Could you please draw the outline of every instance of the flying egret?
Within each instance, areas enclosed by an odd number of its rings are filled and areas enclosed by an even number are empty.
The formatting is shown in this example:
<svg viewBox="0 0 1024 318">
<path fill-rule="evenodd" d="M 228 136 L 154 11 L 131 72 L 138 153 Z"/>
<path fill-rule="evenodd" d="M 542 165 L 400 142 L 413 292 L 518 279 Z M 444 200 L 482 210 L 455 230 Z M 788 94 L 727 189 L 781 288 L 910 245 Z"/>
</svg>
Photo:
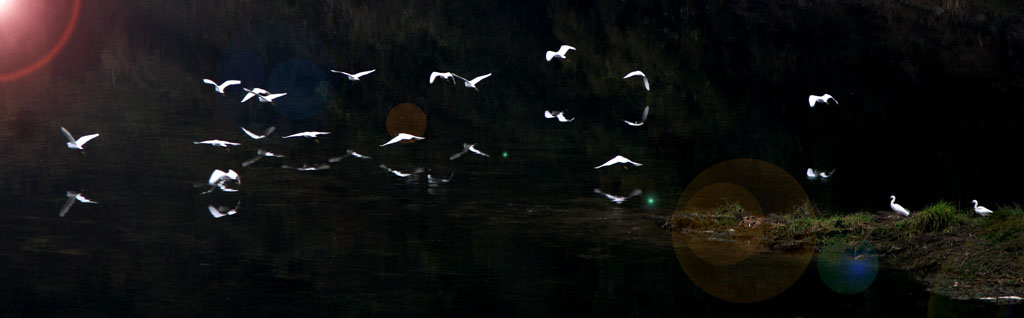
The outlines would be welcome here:
<svg viewBox="0 0 1024 318">
<path fill-rule="evenodd" d="M 228 80 L 218 85 L 217 83 L 210 79 L 203 79 L 203 82 L 207 84 L 213 85 L 215 91 L 222 94 L 223 96 L 225 93 L 224 89 L 228 87 L 228 86 L 241 84 L 241 81 L 237 80 Z"/>
<path fill-rule="evenodd" d="M 271 93 L 270 92 L 264 89 L 256 87 L 255 87 L 251 89 L 244 88 L 242 89 L 248 93 L 242 98 L 241 103 L 243 103 L 255 96 L 263 96 L 268 95 Z"/>
<path fill-rule="evenodd" d="M 994 212 L 983 206 L 979 206 L 978 204 L 979 204 L 977 200 L 972 200 L 972 202 L 974 206 L 974 211 L 978 214 L 982 216 L 987 216 L 989 215 Z"/>
<path fill-rule="evenodd" d="M 818 172 L 811 168 L 807 168 L 806 172 L 806 176 L 808 180 L 812 180 L 812 181 L 818 178 L 819 177 Z"/>
<path fill-rule="evenodd" d="M 827 104 L 830 98 L 833 102 L 834 100 L 837 105 L 838 101 L 833 97 L 829 94 L 825 94 L 820 96 L 814 95 L 809 95 L 808 99 L 809 105 L 812 109 L 818 102 L 826 103 Z"/>
<path fill-rule="evenodd" d="M 219 206 L 216 207 L 212 205 L 208 205 L 208 209 L 211 215 L 215 218 L 220 218 L 226 216 L 233 215 L 237 213 L 240 206 L 240 201 L 238 201 L 235 207 Z"/>
<path fill-rule="evenodd" d="M 456 76 L 454 73 L 450 72 L 432 72 L 429 79 L 429 84 L 433 84 L 436 78 L 441 77 L 442 79 L 451 80 L 454 85 L 455 81 L 454 77 Z"/>
<path fill-rule="evenodd" d="M 99 136 L 99 134 L 94 134 L 86 135 L 81 137 L 76 140 L 70 133 L 70 132 L 63 127 L 60 127 L 61 131 L 64 135 L 68 141 L 66 144 L 69 149 L 80 150 L 84 151 L 84 145 L 89 141 Z"/>
<path fill-rule="evenodd" d="M 457 159 L 466 153 L 469 152 L 485 157 L 489 157 L 490 156 L 482 152 L 475 148 L 475 144 L 471 144 L 465 143 L 463 145 L 463 150 L 457 153 L 450 156 L 450 160 L 454 160 Z"/>
<path fill-rule="evenodd" d="M 382 147 L 395 143 L 402 141 L 409 140 L 422 140 L 426 138 L 422 137 L 416 136 L 410 134 L 404 133 L 400 133 L 394 137 L 389 141 L 385 143 L 380 145 L 380 147 Z"/>
<path fill-rule="evenodd" d="M 208 140 L 197 142 L 192 142 L 195 144 L 204 144 L 216 147 L 228 148 L 226 147 L 230 146 L 237 146 L 241 145 L 238 143 L 226 141 L 214 139 L 215 140 Z"/>
<path fill-rule="evenodd" d="M 827 179 L 829 179 L 835 173 L 836 169 L 832 169 L 832 170 L 827 172 L 823 171 L 824 170 L 818 172 L 819 177 L 824 180 Z"/>
<path fill-rule="evenodd" d="M 229 181 L 233 181 L 241 185 L 240 177 L 238 173 L 231 169 L 225 172 L 216 168 L 211 174 L 210 178 L 208 180 L 208 184 L 212 187 L 207 191 L 203 192 L 203 194 L 209 193 L 218 188 L 225 192 L 237 192 L 237 189 L 228 188 L 225 184 Z"/>
<path fill-rule="evenodd" d="M 354 157 L 360 159 L 371 159 L 371 157 L 369 156 L 363 155 L 354 151 L 350 149 L 346 149 L 346 155 L 330 158 L 327 162 L 332 163 L 338 162 L 348 157 Z"/>
<path fill-rule="evenodd" d="M 903 216 L 909 216 L 910 212 L 899 204 L 895 203 L 896 197 L 892 194 L 891 199 L 890 206 L 893 211 Z"/>
<path fill-rule="evenodd" d="M 553 51 L 547 51 L 545 55 L 546 60 L 549 62 L 555 57 L 566 59 L 565 55 L 571 50 L 575 51 L 577 48 L 567 45 L 562 45 L 557 52 Z"/>
<path fill-rule="evenodd" d="M 350 73 L 334 70 L 330 70 L 330 72 L 335 73 L 339 73 L 344 75 L 348 77 L 346 78 L 351 81 L 359 81 L 361 77 L 374 72 L 375 70 L 374 68 L 373 70 L 365 71 L 354 74 L 348 74 Z"/>
<path fill-rule="evenodd" d="M 478 91 L 480 90 L 475 86 L 479 83 L 479 82 L 491 76 L 492 72 L 484 75 L 475 78 L 471 80 L 467 80 L 467 79 L 457 75 L 453 74 L 452 75 L 461 79 L 465 81 L 464 82 L 465 87 L 472 88 Z"/>
<path fill-rule="evenodd" d="M 556 115 L 556 119 L 560 122 L 564 122 L 563 123 L 567 122 L 571 122 L 576 118 L 566 118 L 565 116 L 565 112 L 560 112 Z"/>
<path fill-rule="evenodd" d="M 642 77 L 645 89 L 648 91 L 650 90 L 649 82 L 647 77 L 646 76 L 642 71 L 636 70 L 625 75 L 623 78 L 624 79 L 635 76 L 639 76 Z"/>
<path fill-rule="evenodd" d="M 330 132 L 308 131 L 304 132 L 301 132 L 286 136 L 283 136 L 282 139 L 291 138 L 301 137 L 308 138 L 316 138 L 321 135 L 325 135 L 330 134 Z"/>
<path fill-rule="evenodd" d="M 251 138 L 256 140 L 265 138 L 275 131 L 276 127 L 272 126 L 268 128 L 265 131 L 263 135 L 257 135 L 255 134 L 243 127 L 240 127 L 245 134 Z"/>
<path fill-rule="evenodd" d="M 90 200 L 84 197 L 81 193 L 72 191 L 67 191 L 66 193 L 67 199 L 61 208 L 59 213 L 59 217 L 64 217 L 76 201 L 84 203 L 95 204 L 99 202 Z"/>
<path fill-rule="evenodd" d="M 615 196 L 604 192 L 599 189 L 594 188 L 594 193 L 602 195 L 613 202 L 617 204 L 622 204 L 627 200 L 633 197 L 641 195 L 642 191 L 638 189 L 633 190 L 632 192 L 625 196 Z"/>
<path fill-rule="evenodd" d="M 631 126 L 642 126 L 645 122 L 649 113 L 649 106 L 645 106 L 644 110 L 642 114 L 641 120 L 637 122 L 632 122 L 625 120 L 623 120 L 625 123 Z"/>
<path fill-rule="evenodd" d="M 631 164 L 635 166 L 642 166 L 642 164 L 633 161 L 620 155 L 617 155 L 603 164 L 593 168 L 597 169 L 617 164 L 627 164 L 625 163 Z"/>
</svg>

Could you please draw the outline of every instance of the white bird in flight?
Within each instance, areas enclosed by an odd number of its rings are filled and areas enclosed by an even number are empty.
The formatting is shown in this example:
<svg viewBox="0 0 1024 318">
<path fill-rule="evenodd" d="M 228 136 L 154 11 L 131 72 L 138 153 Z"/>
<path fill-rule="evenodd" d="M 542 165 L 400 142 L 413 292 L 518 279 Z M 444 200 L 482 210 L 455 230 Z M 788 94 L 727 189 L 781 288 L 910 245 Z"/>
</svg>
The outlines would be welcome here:
<svg viewBox="0 0 1024 318">
<path fill-rule="evenodd" d="M 247 167 L 255 163 L 264 157 L 273 157 L 282 158 L 286 156 L 266 151 L 262 149 L 257 149 L 257 157 L 247 160 L 241 163 L 241 167 Z"/>
<path fill-rule="evenodd" d="M 380 147 L 382 147 L 395 143 L 402 141 L 409 140 L 422 140 L 426 138 L 422 137 L 416 136 L 410 134 L 404 133 L 400 133 L 394 137 L 389 141 L 385 143 L 380 145 Z"/>
<path fill-rule="evenodd" d="M 241 185 L 240 177 L 238 173 L 231 169 L 225 172 L 216 168 L 211 174 L 210 178 L 208 180 L 208 184 L 212 187 L 207 191 L 202 193 L 204 194 L 212 192 L 214 189 L 219 188 L 225 192 L 237 192 L 237 189 L 228 188 L 225 184 L 229 181 L 233 181 Z"/>
<path fill-rule="evenodd" d="M 212 205 L 208 205 L 208 209 L 211 215 L 215 218 L 220 218 L 226 216 L 233 215 L 237 213 L 240 206 L 240 202 L 239 200 L 234 208 L 224 206 L 220 206 L 216 207 Z"/>
<path fill-rule="evenodd" d="M 270 92 L 264 89 L 256 87 L 255 87 L 251 89 L 243 88 L 247 93 L 243 98 L 241 101 L 243 103 L 251 98 L 255 96 L 263 96 L 268 95 L 271 93 Z"/>
<path fill-rule="evenodd" d="M 255 134 L 243 127 L 240 127 L 245 134 L 251 138 L 254 139 L 259 140 L 257 139 L 262 139 L 268 136 L 276 130 L 276 127 L 272 126 L 268 128 L 267 128 L 263 135 L 259 135 Z"/>
<path fill-rule="evenodd" d="M 567 45 L 562 45 L 557 52 L 553 51 L 547 51 L 545 55 L 546 60 L 549 62 L 555 57 L 566 59 L 565 55 L 571 50 L 575 51 L 577 48 Z"/>
<path fill-rule="evenodd" d="M 896 197 L 892 194 L 891 199 L 890 206 L 893 211 L 905 217 L 910 215 L 910 212 L 899 204 L 895 203 Z"/>
<path fill-rule="evenodd" d="M 347 76 L 347 79 L 351 81 L 359 81 L 361 77 L 369 74 L 374 72 L 375 70 L 374 68 L 373 70 L 365 71 L 354 74 L 348 74 L 350 73 L 334 70 L 330 70 L 330 72 L 343 74 L 343 75 Z"/>
<path fill-rule="evenodd" d="M 633 197 L 641 195 L 642 191 L 638 189 L 633 190 L 629 195 L 625 196 L 615 196 L 604 192 L 599 189 L 594 188 L 594 193 L 599 194 L 604 196 L 608 199 L 617 204 L 622 204 L 627 200 Z"/>
<path fill-rule="evenodd" d="M 639 76 L 642 77 L 645 89 L 648 91 L 650 90 L 649 82 L 647 77 L 646 76 L 642 71 L 636 70 L 625 75 L 623 78 L 624 79 L 635 76 Z"/>
<path fill-rule="evenodd" d="M 211 79 L 203 79 L 203 82 L 207 84 L 213 85 L 215 91 L 223 95 L 225 94 L 225 90 L 228 86 L 241 84 L 241 81 L 237 80 L 228 80 L 219 85 Z"/>
<path fill-rule="evenodd" d="M 337 157 L 329 158 L 328 162 L 333 163 L 338 162 L 348 157 L 354 157 L 360 159 L 373 159 L 369 156 L 366 156 L 358 153 L 350 149 L 346 149 L 346 155 L 341 156 Z"/>
<path fill-rule="evenodd" d="M 837 104 L 839 103 L 838 102 L 834 97 L 829 94 L 825 94 L 820 96 L 814 95 L 809 95 L 808 100 L 809 105 L 812 109 L 818 102 L 826 103 L 827 104 L 830 99 L 836 103 Z"/>
<path fill-rule="evenodd" d="M 290 138 L 302 137 L 307 138 L 316 138 L 321 135 L 326 135 L 331 133 L 329 132 L 307 131 L 306 132 L 302 132 L 282 137 L 283 139 Z"/>
<path fill-rule="evenodd" d="M 457 75 L 453 74 L 452 75 L 461 79 L 465 81 L 464 82 L 465 87 L 472 88 L 478 91 L 480 90 L 475 86 L 479 83 L 479 82 L 491 76 L 492 72 L 484 75 L 475 78 L 471 80 L 467 80 L 467 79 Z"/>
<path fill-rule="evenodd" d="M 381 163 L 380 167 L 385 170 L 399 177 L 406 178 L 423 172 L 425 171 L 421 168 L 416 168 L 412 173 L 408 173 L 397 170 L 392 169 Z"/>
<path fill-rule="evenodd" d="M 454 77 L 456 76 L 454 73 L 450 72 L 432 72 L 429 79 L 429 84 L 433 84 L 436 78 L 441 77 L 442 79 L 451 80 L 454 85 L 455 82 Z"/>
<path fill-rule="evenodd" d="M 239 143 L 232 142 L 220 140 L 213 139 L 215 140 L 208 140 L 197 142 L 192 142 L 195 144 L 204 144 L 213 146 L 218 147 L 226 148 L 229 146 L 238 146 L 241 144 Z"/>
<path fill-rule="evenodd" d="M 603 164 L 593 168 L 597 169 L 617 164 L 627 164 L 625 163 L 631 164 L 634 166 L 642 166 L 642 164 L 633 161 L 620 155 L 617 155 Z"/>
<path fill-rule="evenodd" d="M 84 197 L 81 193 L 72 191 L 67 191 L 66 193 L 67 199 L 61 208 L 59 213 L 59 217 L 64 217 L 76 201 L 84 203 L 95 204 L 99 202 L 90 200 Z"/>
<path fill-rule="evenodd" d="M 84 150 L 84 145 L 89 141 L 99 136 L 99 134 L 94 134 L 86 135 L 81 137 L 76 140 L 64 127 L 61 127 L 61 131 L 64 135 L 68 141 L 66 144 L 69 149 L 80 150 Z"/>
<path fill-rule="evenodd" d="M 576 118 L 566 118 L 564 114 L 566 113 L 563 111 L 557 111 L 545 110 L 544 113 L 545 118 L 555 118 L 560 122 L 570 122 L 574 120 Z"/>
<path fill-rule="evenodd" d="M 283 96 L 287 95 L 287 93 L 281 93 L 273 94 L 268 91 L 257 88 L 251 90 L 245 89 L 248 93 L 243 98 L 242 103 L 254 96 L 258 96 L 258 101 L 262 103 L 273 103 L 273 100 Z"/>
<path fill-rule="evenodd" d="M 818 178 L 818 172 L 811 168 L 807 168 L 806 175 L 807 179 L 810 180 L 814 180 Z"/>
<path fill-rule="evenodd" d="M 487 154 L 482 152 L 477 149 L 476 150 L 475 144 L 471 144 L 465 143 L 463 145 L 463 149 L 462 151 L 457 153 L 450 156 L 450 160 L 454 160 L 457 159 L 466 153 L 469 152 L 485 157 L 490 157 Z"/>
<path fill-rule="evenodd" d="M 978 214 L 982 216 L 987 216 L 994 212 L 993 211 L 983 206 L 979 206 L 978 204 L 979 204 L 977 200 L 972 200 L 972 202 L 974 206 L 973 210 Z"/>
<path fill-rule="evenodd" d="M 649 112 L 649 106 L 646 106 L 642 114 L 641 120 L 637 122 L 632 122 L 625 120 L 623 120 L 625 123 L 631 126 L 642 126 L 645 122 L 648 116 Z"/>
<path fill-rule="evenodd" d="M 824 170 L 818 172 L 819 177 L 823 179 L 827 179 L 831 178 L 834 174 L 836 170 L 837 169 L 832 169 L 832 170 L 827 172 L 823 171 Z"/>
</svg>

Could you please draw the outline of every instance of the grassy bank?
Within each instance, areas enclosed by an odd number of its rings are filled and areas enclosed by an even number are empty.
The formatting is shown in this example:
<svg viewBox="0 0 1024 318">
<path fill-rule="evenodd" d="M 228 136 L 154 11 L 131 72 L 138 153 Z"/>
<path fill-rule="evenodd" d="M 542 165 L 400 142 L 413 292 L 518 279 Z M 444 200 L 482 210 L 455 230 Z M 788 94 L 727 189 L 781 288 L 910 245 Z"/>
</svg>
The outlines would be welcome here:
<svg viewBox="0 0 1024 318">
<path fill-rule="evenodd" d="M 808 208 L 804 207 L 782 214 L 771 214 L 763 217 L 751 215 L 737 204 L 725 204 L 709 211 L 675 214 L 668 222 L 674 232 L 692 230 L 734 233 L 733 237 L 761 236 L 765 249 L 771 251 L 784 251 L 814 243 L 819 249 L 823 242 L 840 242 L 851 247 L 867 242 L 872 244 L 884 267 L 909 271 L 929 286 L 931 291 L 959 299 L 1007 295 L 1024 295 L 1024 209 L 1020 206 L 999 207 L 990 217 L 979 217 L 970 210 L 959 209 L 949 202 L 938 202 L 907 217 L 900 217 L 888 211 L 811 216 Z"/>
</svg>

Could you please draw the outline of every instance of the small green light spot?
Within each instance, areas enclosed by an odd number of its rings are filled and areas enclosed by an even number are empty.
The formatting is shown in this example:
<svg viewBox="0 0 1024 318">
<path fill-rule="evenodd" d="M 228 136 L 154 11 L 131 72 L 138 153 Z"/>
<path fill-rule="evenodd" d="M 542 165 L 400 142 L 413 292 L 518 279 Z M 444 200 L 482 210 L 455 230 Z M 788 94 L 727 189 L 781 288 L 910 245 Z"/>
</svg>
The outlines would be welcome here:
<svg viewBox="0 0 1024 318">
<path fill-rule="evenodd" d="M 508 152 L 506 151 L 507 152 L 503 152 L 502 155 L 503 158 L 507 158 L 508 156 Z"/>
<path fill-rule="evenodd" d="M 647 202 L 649 205 L 653 205 L 654 203 L 654 199 L 653 197 L 649 197 L 647 200 Z"/>
</svg>

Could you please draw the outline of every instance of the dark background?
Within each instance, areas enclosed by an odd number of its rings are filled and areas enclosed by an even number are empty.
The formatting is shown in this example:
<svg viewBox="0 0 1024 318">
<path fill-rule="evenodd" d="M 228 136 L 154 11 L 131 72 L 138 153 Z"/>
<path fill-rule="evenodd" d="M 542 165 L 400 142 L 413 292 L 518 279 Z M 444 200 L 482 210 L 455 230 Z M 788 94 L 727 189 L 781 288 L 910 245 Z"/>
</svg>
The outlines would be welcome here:
<svg viewBox="0 0 1024 318">
<path fill-rule="evenodd" d="M 708 166 L 734 158 L 757 158 L 783 168 L 804 184 L 811 199 L 825 213 L 886 210 L 890 194 L 912 210 L 943 199 L 965 208 L 975 198 L 991 208 L 1020 202 L 1022 114 L 1024 7 L 1014 1 L 512 1 L 85 1 L 70 41 L 47 66 L 25 77 L 0 83 L 0 194 L 10 287 L 6 299 L 13 313 L 47 314 L 128 312 L 137 314 L 230 312 L 249 289 L 260 293 L 244 310 L 265 303 L 313 303 L 309 313 L 387 314 L 466 313 L 465 308 L 506 308 L 509 315 L 560 314 L 560 306 L 589 305 L 587 313 L 617 316 L 673 312 L 702 294 L 691 285 L 650 288 L 652 295 L 618 300 L 636 293 L 587 284 L 609 265 L 570 257 L 581 245 L 596 244 L 620 253 L 666 256 L 664 236 L 653 247 L 632 241 L 610 247 L 602 239 L 580 234 L 576 221 L 553 217 L 541 232 L 571 242 L 545 249 L 546 234 L 482 230 L 453 236 L 448 231 L 506 226 L 478 213 L 503 210 L 515 228 L 532 226 L 522 212 L 537 206 L 605 211 L 592 188 L 623 194 L 640 187 L 653 204 L 627 203 L 624 212 L 666 217 L 689 181 Z M 70 14 L 70 1 L 49 1 L 35 8 L 31 37 L 5 28 L 0 74 L 22 68 L 56 41 Z M 414 102 L 428 115 L 426 142 L 378 149 L 388 138 L 384 121 L 392 105 Z M 316 175 L 280 170 L 269 157 L 253 168 L 241 170 L 238 163 L 253 156 L 256 147 L 286 154 L 289 165 L 320 161 L 353 148 L 380 161 L 347 163 Z M 419 240 L 430 243 L 455 281 L 483 291 L 466 293 L 464 286 L 415 285 L 452 282 L 434 276 L 430 279 L 385 278 L 378 269 L 426 266 Z M 375 167 L 380 162 L 399 169 L 421 167 L 457 177 L 449 187 L 423 194 L 422 186 L 396 181 Z M 200 196 L 191 183 L 203 181 L 212 169 L 239 169 L 246 187 L 241 194 Z M 243 85 L 290 93 L 274 104 L 238 103 L 243 93 L 237 85 L 221 97 L 200 79 L 242 79 Z M 495 73 L 475 90 L 426 82 L 431 71 L 450 71 L 469 77 Z M 248 208 L 233 221 L 214 223 L 205 211 L 206 204 L 230 204 L 241 199 Z M 55 218 L 65 190 L 82 190 L 100 206 L 75 205 L 67 219 Z M 492 276 L 535 258 L 565 272 L 530 263 L 514 280 L 532 281 L 505 295 L 510 280 Z M 646 274 L 621 269 L 619 277 L 654 281 L 666 276 L 684 280 L 676 265 L 660 263 L 664 267 Z M 61 125 L 76 135 L 102 133 L 81 153 L 64 149 Z M 646 164 L 638 169 L 591 169 L 618 153 Z M 446 159 L 465 142 L 474 142 L 492 158 Z M 509 254 L 466 243 L 495 241 L 535 245 Z M 337 264 L 317 260 L 340 244 L 343 256 L 363 255 L 365 262 Z M 805 182 L 806 167 L 838 170 L 828 184 Z M 543 53 L 565 43 L 577 48 L 566 61 L 543 62 Z M 318 143 L 275 137 L 305 130 L 332 131 Z M 258 130 L 275 125 L 278 132 L 269 139 L 252 143 L 237 126 Z M 247 145 L 227 151 L 191 144 L 204 139 L 239 141 Z M 566 125 L 542 118 L 547 109 L 567 110 L 577 120 Z M 356 84 L 327 70 L 377 70 Z M 650 77 L 651 91 L 620 77 L 637 68 Z M 807 95 L 833 94 L 840 104 L 806 107 Z M 636 120 L 645 105 L 651 105 L 650 119 L 643 127 L 627 127 L 621 120 Z M 558 282 L 554 292 L 537 292 L 545 278 Z M 457 300 L 497 293 L 504 296 L 465 303 Z M 563 276 L 582 266 L 595 277 Z M 67 311 L 35 311 L 68 302 Z M 210 279 L 220 288 L 196 293 Z M 411 294 L 421 297 L 398 302 L 391 296 Z M 606 288 L 598 297 L 574 293 Z M 228 270 L 209 274 L 210 265 Z M 794 303 L 801 296 L 782 295 Z M 787 308 L 787 301 L 767 307 Z"/>
</svg>

